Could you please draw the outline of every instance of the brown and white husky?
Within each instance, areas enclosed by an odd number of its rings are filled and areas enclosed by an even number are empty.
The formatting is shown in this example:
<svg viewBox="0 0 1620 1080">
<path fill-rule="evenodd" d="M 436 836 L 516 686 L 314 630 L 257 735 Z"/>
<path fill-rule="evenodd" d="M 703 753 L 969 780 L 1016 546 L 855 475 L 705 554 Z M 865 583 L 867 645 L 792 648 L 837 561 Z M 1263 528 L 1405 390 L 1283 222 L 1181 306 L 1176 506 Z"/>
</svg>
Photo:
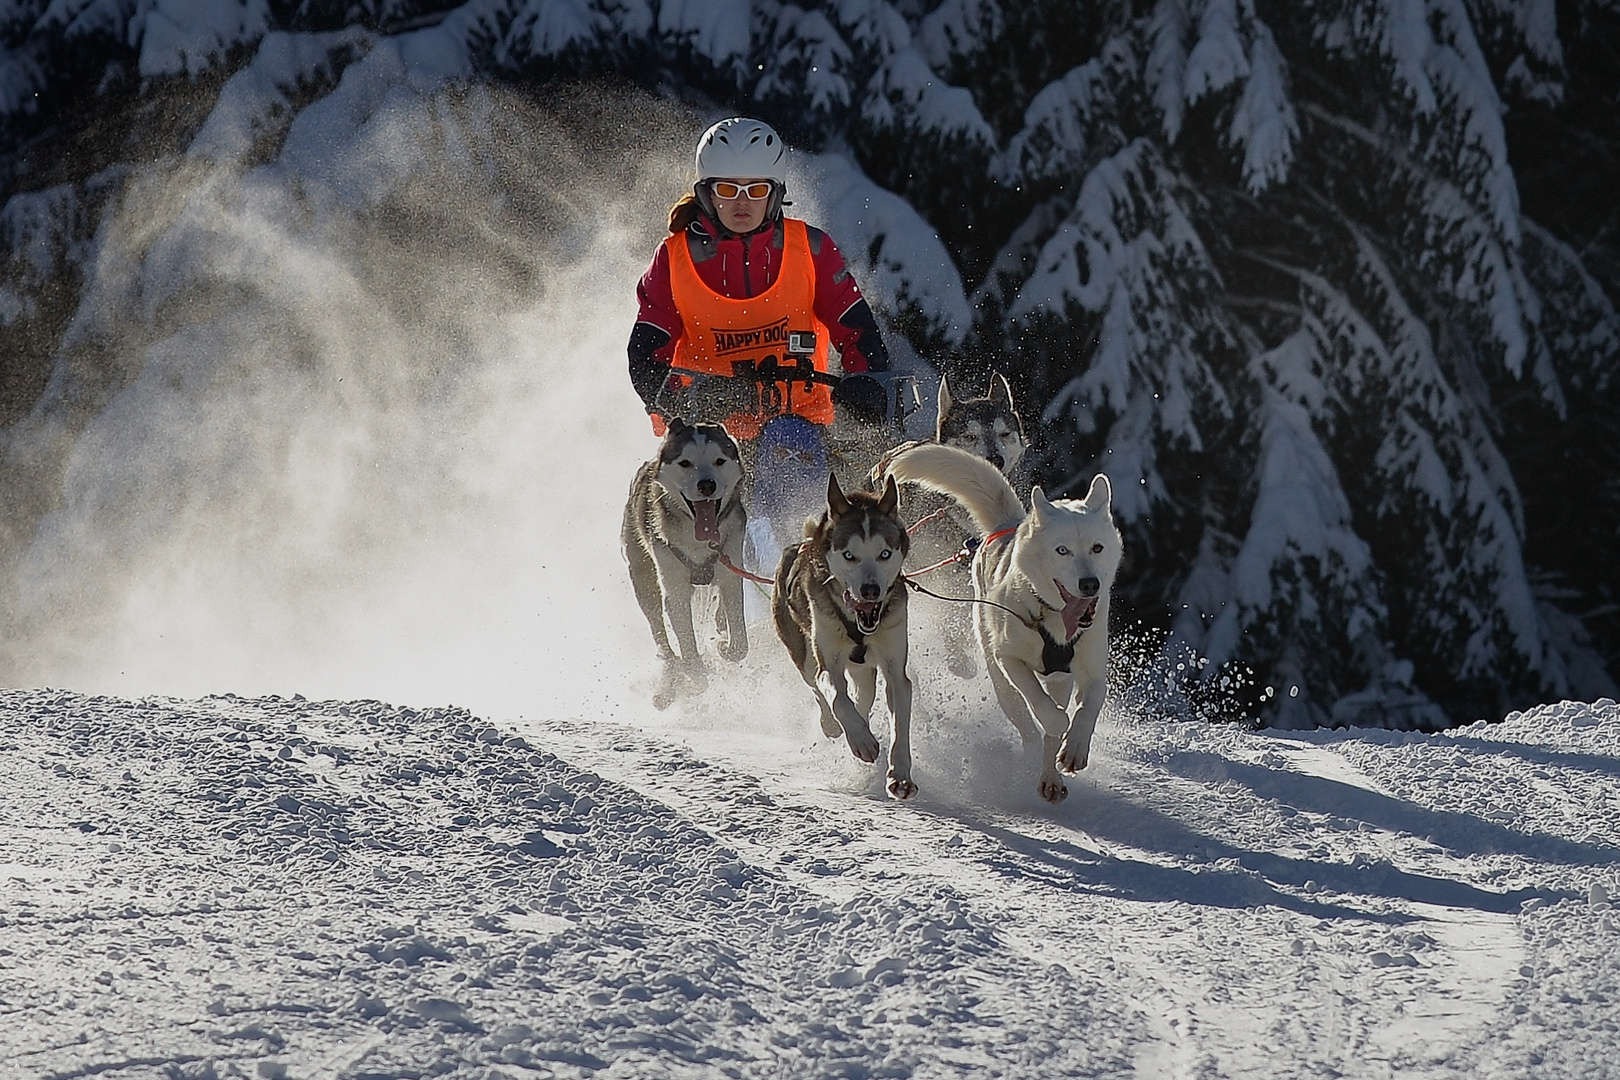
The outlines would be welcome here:
<svg viewBox="0 0 1620 1080">
<path fill-rule="evenodd" d="M 858 760 L 876 762 L 880 746 L 868 723 L 881 670 L 893 724 L 886 789 L 897 800 L 915 795 L 910 744 L 912 685 L 906 669 L 908 657 L 907 592 L 901 570 L 910 544 L 904 523 L 899 517 L 896 483 L 888 481 L 880 495 L 857 491 L 845 496 L 835 476 L 830 475 L 826 510 L 806 523 L 804 539 L 783 549 L 771 600 L 776 631 L 819 705 L 822 730 L 830 739 L 842 735 Z"/>
</svg>

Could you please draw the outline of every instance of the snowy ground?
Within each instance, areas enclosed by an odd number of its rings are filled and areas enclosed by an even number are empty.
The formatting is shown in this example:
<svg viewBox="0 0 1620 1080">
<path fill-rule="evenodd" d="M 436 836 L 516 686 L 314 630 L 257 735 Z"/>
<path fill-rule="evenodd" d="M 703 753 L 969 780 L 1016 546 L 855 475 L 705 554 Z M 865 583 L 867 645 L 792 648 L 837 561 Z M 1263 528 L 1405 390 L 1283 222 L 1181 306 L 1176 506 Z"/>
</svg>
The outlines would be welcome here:
<svg viewBox="0 0 1620 1080">
<path fill-rule="evenodd" d="M 1620 706 L 1563 704 L 1441 735 L 1361 731 L 1282 735 L 1108 714 L 1091 769 L 1056 811 L 1038 804 L 1031 765 L 995 727 L 965 732 L 944 718 L 918 727 L 920 798 L 904 806 L 882 796 L 879 770 L 864 767 L 804 727 L 745 719 L 782 673 L 767 654 L 699 710 L 613 722 L 278 698 L 126 701 L 50 690 L 0 693 L 0 1077 L 625 1077 L 668 1076 L 1609 1077 L 1620 1075 L 1620 926 L 1606 897 L 1620 889 Z M 935 686 L 931 716 L 969 708 L 978 684 Z"/>
</svg>

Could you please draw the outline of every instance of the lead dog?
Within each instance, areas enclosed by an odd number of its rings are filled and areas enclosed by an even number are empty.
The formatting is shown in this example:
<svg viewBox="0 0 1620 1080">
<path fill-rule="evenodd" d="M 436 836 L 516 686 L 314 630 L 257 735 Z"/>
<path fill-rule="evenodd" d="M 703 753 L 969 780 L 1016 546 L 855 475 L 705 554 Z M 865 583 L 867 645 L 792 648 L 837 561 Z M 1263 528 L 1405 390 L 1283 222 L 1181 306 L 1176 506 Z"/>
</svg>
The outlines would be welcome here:
<svg viewBox="0 0 1620 1080">
<path fill-rule="evenodd" d="M 1107 693 L 1107 631 L 1110 590 L 1122 555 L 1122 538 L 1111 517 L 1111 487 L 1105 474 L 1096 475 L 1084 500 L 1048 500 L 1039 486 L 1033 488 L 1028 512 L 1003 474 L 980 457 L 952 446 L 922 445 L 904 451 L 888 462 L 887 477 L 951 495 L 967 510 L 986 537 L 972 561 L 977 631 L 998 704 L 1025 741 L 1042 738 L 1041 796 L 1054 804 L 1068 796 L 1059 768 L 1072 773 L 1087 766 L 1094 728 Z M 1078 702 L 1073 715 L 1068 714 L 1071 700 Z"/>
<path fill-rule="evenodd" d="M 657 456 L 641 466 L 632 482 L 624 512 L 621 540 L 635 594 L 651 629 L 664 670 L 653 704 L 663 710 L 686 688 L 701 692 L 708 680 L 696 643 L 692 611 L 695 585 L 718 584 L 717 628 L 724 636 L 717 651 L 724 660 L 741 660 L 748 651 L 741 577 L 731 572 L 715 573 L 721 555 L 741 566 L 746 522 L 742 486 L 743 472 L 738 445 L 720 424 L 691 425 L 678 418 L 671 420 Z M 680 649 L 679 656 L 671 649 L 666 620 Z"/>
<path fill-rule="evenodd" d="M 907 674 L 907 594 L 901 571 L 910 540 L 897 513 L 898 493 L 894 481 L 887 482 L 881 495 L 857 491 L 845 496 L 835 476 L 829 474 L 827 507 L 821 515 L 806 522 L 803 540 L 784 549 L 776 575 L 771 607 L 777 632 L 820 707 L 822 729 L 830 739 L 843 735 L 857 759 L 874 763 L 879 747 L 868 720 L 875 699 L 877 674 L 881 669 L 893 725 L 886 789 L 891 796 L 905 800 L 917 792 L 911 777 L 910 729 L 912 685 Z M 854 701 L 848 692 L 851 681 L 856 689 Z"/>
</svg>

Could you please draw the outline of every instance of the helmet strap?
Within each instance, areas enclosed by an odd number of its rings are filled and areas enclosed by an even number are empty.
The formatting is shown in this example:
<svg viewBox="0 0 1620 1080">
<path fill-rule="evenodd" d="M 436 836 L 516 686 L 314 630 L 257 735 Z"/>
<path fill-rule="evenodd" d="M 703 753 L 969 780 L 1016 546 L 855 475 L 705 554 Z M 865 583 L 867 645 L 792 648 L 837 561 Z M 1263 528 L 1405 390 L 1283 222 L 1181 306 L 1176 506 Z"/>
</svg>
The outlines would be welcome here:
<svg viewBox="0 0 1620 1080">
<path fill-rule="evenodd" d="M 694 183 L 693 192 L 700 209 L 713 221 L 718 223 L 719 216 L 713 201 L 708 181 L 704 180 Z"/>
</svg>

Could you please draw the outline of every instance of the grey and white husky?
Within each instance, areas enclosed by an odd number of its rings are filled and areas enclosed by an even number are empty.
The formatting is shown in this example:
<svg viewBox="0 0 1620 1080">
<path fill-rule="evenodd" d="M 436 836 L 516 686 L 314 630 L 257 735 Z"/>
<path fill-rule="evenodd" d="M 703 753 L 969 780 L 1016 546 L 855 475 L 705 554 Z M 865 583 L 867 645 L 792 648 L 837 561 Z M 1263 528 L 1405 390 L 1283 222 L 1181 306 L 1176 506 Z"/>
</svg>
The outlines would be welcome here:
<svg viewBox="0 0 1620 1080">
<path fill-rule="evenodd" d="M 957 399 L 951 394 L 947 379 L 942 377 L 939 390 L 935 442 L 960 448 L 987 460 L 1011 480 L 1017 475 L 1027 446 L 1022 423 L 1015 408 L 1010 385 L 1004 376 L 998 373 L 991 377 L 988 395 L 979 398 Z"/>
<path fill-rule="evenodd" d="M 934 443 L 958 447 L 987 461 L 1017 486 L 1024 483 L 1021 467 L 1027 446 L 1023 426 L 1015 407 L 1011 387 L 999 372 L 991 377 L 989 392 L 983 397 L 961 399 L 952 394 L 948 378 L 940 378 Z M 902 492 L 901 516 L 915 525 L 911 563 L 915 566 L 934 566 L 959 551 L 966 539 L 978 531 L 967 512 L 936 492 L 909 488 Z M 938 629 L 949 669 L 965 679 L 976 675 L 972 623 L 963 605 L 951 605 L 938 612 Z M 948 595 L 964 596 L 972 587 L 967 567 L 953 563 L 935 570 L 924 583 L 932 590 Z M 873 471 L 872 480 L 881 482 L 884 462 L 919 441 L 891 450 Z"/>
<path fill-rule="evenodd" d="M 966 508 L 986 538 L 972 561 L 976 628 L 995 694 L 1004 713 L 1026 741 L 1042 738 L 1041 796 L 1054 804 L 1068 795 L 1059 769 L 1072 773 L 1087 766 L 1095 725 L 1107 693 L 1109 593 L 1122 555 L 1122 539 L 1111 515 L 1111 487 L 1105 474 L 1096 475 L 1084 500 L 1048 500 L 1039 486 L 1033 488 L 1027 512 L 1004 475 L 983 458 L 953 446 L 924 444 L 904 451 L 888 463 L 887 476 L 950 495 Z"/>
<path fill-rule="evenodd" d="M 826 511 L 806 522 L 803 540 L 784 548 L 773 589 L 772 611 L 777 633 L 818 702 L 822 729 L 830 739 L 843 735 L 856 758 L 869 763 L 877 760 L 879 746 L 868 722 L 881 669 L 893 725 L 886 789 L 892 797 L 905 800 L 917 791 L 911 776 L 910 730 L 912 687 L 908 674 L 907 597 L 902 567 L 910 542 L 898 513 L 898 491 L 891 479 L 880 495 L 857 491 L 845 496 L 835 475 L 829 475 Z"/>
<path fill-rule="evenodd" d="M 747 518 L 743 503 L 743 471 L 738 445 L 721 424 L 689 424 L 678 418 L 671 420 L 657 456 L 641 466 L 631 486 L 624 513 L 621 540 L 635 594 L 651 629 L 664 670 L 653 704 L 662 710 L 685 690 L 701 691 L 707 684 L 706 672 L 696 644 L 692 608 L 695 586 L 717 584 L 719 596 L 715 625 L 723 636 L 717 651 L 724 660 L 741 660 L 748 651 L 741 577 L 718 567 L 721 555 L 741 567 Z M 680 648 L 678 656 L 671 648 L 666 622 Z"/>
</svg>

